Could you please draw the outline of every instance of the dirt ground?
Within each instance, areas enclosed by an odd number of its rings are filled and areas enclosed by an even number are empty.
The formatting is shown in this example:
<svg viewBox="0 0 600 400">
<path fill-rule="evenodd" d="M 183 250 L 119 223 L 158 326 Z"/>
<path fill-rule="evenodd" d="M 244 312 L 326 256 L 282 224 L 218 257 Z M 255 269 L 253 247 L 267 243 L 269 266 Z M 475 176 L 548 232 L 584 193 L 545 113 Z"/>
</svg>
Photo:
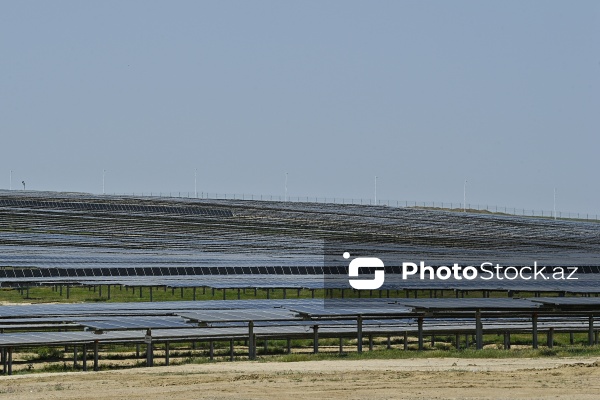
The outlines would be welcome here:
<svg viewBox="0 0 600 400">
<path fill-rule="evenodd" d="M 437 359 L 347 360 L 296 362 L 243 362 L 188 365 L 97 372 L 55 373 L 0 377 L 0 399 L 70 399 L 91 398 L 114 399 L 148 399 L 152 398 L 197 399 L 326 399 L 598 399 L 600 395 L 600 358 L 475 359 Z"/>
</svg>

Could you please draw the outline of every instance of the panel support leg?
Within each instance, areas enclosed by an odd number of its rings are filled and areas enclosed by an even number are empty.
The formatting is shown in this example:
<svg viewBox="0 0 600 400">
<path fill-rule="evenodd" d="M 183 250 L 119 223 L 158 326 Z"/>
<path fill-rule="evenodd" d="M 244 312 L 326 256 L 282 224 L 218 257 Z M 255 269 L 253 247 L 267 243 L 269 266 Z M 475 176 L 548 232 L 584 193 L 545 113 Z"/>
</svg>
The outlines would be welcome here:
<svg viewBox="0 0 600 400">
<path fill-rule="evenodd" d="M 249 321 L 248 326 L 249 333 L 248 344 L 248 350 L 249 358 L 250 360 L 254 360 L 256 358 L 255 353 L 255 342 L 254 344 L 255 338 L 253 330 L 254 326 L 254 325 L 253 321 Z"/>
<path fill-rule="evenodd" d="M 424 347 L 423 342 L 423 317 L 418 317 L 418 350 L 421 351 L 422 351 Z"/>
<path fill-rule="evenodd" d="M 165 342 L 165 365 L 168 366 L 169 366 L 170 362 L 170 346 L 169 342 Z"/>
<path fill-rule="evenodd" d="M 7 374 L 7 352 L 6 348 L 3 347 L 0 351 L 0 355 L 2 367 L 2 374 L 5 375 Z"/>
<path fill-rule="evenodd" d="M 12 347 L 8 347 L 8 352 L 7 356 L 8 360 L 7 374 L 10 375 L 12 375 L 12 355 L 13 351 Z"/>
<path fill-rule="evenodd" d="M 87 344 L 83 344 L 82 349 L 82 369 L 85 373 L 87 370 Z"/>
<path fill-rule="evenodd" d="M 504 348 L 505 350 L 509 350 L 511 347 L 511 339 L 510 335 L 511 335 L 509 331 L 505 332 L 504 333 Z"/>
<path fill-rule="evenodd" d="M 588 343 L 591 347 L 594 343 L 594 318 L 593 316 L 589 316 L 589 321 L 588 319 L 589 324 L 588 333 Z"/>
<path fill-rule="evenodd" d="M 481 318 L 481 314 L 478 310 L 476 313 L 476 349 L 479 350 L 483 349 L 483 330 Z"/>
<path fill-rule="evenodd" d="M 148 367 L 152 367 L 153 365 L 153 343 L 151 342 L 146 344 L 146 366 Z"/>
<path fill-rule="evenodd" d="M 313 342 L 313 353 L 316 354 L 318 353 L 318 342 L 319 338 L 318 331 L 319 326 L 318 325 L 314 325 L 313 328 L 314 335 Z"/>
<path fill-rule="evenodd" d="M 362 353 L 362 317 L 360 316 L 358 316 L 357 321 L 357 351 L 358 353 Z"/>
<path fill-rule="evenodd" d="M 537 349 L 538 347 L 538 326 L 537 321 L 538 323 L 538 317 L 537 313 L 533 313 L 532 318 L 532 331 L 533 339 L 532 337 L 533 345 L 533 349 Z"/>
<path fill-rule="evenodd" d="M 98 371 L 99 365 L 98 352 L 99 354 L 99 345 L 98 341 L 94 341 L 94 365 L 93 367 L 94 371 Z"/>
</svg>

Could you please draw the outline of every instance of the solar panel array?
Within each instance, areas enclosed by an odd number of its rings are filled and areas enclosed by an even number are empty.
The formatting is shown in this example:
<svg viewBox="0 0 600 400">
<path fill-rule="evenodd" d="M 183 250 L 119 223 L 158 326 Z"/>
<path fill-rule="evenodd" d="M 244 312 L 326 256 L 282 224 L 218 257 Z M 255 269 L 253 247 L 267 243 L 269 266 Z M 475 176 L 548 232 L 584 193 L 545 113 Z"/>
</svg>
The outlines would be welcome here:
<svg viewBox="0 0 600 400">
<path fill-rule="evenodd" d="M 168 205 L 140 204 L 129 204 L 125 201 L 113 202 L 81 201 L 66 200 L 61 201 L 29 198 L 0 198 L 0 207 L 15 209 L 63 210 L 76 211 L 88 213 L 101 212 L 156 214 L 191 215 L 196 215 L 222 217 L 232 217 L 233 213 L 229 210 L 199 207 Z"/>
<path fill-rule="evenodd" d="M 80 278 L 95 277 L 135 277 L 190 276 L 219 275 L 314 275 L 333 274 L 347 274 L 343 268 L 328 268 L 308 266 L 291 267 L 287 266 L 238 267 L 230 266 L 198 267 L 189 266 L 185 267 L 171 266 L 173 267 L 150 267 L 98 268 L 10 268 L 0 269 L 0 280 L 6 278 L 35 278 L 68 277 Z"/>
<path fill-rule="evenodd" d="M 492 280 L 487 282 L 402 280 L 398 278 L 399 265 L 387 264 L 386 282 L 381 290 L 401 290 L 408 289 L 538 291 L 577 293 L 598 293 L 599 281 L 596 277 L 600 267 L 600 224 L 546 219 L 351 205 L 238 201 L 232 200 L 167 199 L 101 196 L 60 193 L 29 193 L 0 191 L 0 267 L 0 285 L 5 286 L 21 286 L 42 284 L 67 284 L 78 285 L 115 284 L 137 286 L 208 287 L 219 289 L 256 287 L 261 288 L 348 288 L 346 267 L 323 268 L 324 242 L 355 241 L 377 245 L 383 253 L 398 252 L 411 261 L 425 259 L 435 266 L 450 261 L 463 262 L 500 259 L 514 266 L 537 259 L 542 265 L 577 265 L 584 273 L 578 282 Z M 321 275 L 340 276 L 341 280 L 322 279 Z"/>
<path fill-rule="evenodd" d="M 117 285 L 133 287 L 200 288 L 206 288 L 220 290 L 229 289 L 271 289 L 310 290 L 329 289 L 346 290 L 346 295 L 354 289 L 349 288 L 348 278 L 342 274 L 338 280 L 326 278 L 322 275 L 273 275 L 269 274 L 223 275 L 196 275 L 146 276 L 134 274 L 130 276 L 78 276 L 42 276 L 37 275 L 27 278 L 0 278 L 0 287 L 26 287 L 40 285 L 69 285 L 73 286 L 86 285 Z M 476 291 L 493 291 L 511 293 L 530 292 L 588 294 L 600 294 L 600 274 L 579 274 L 578 280 L 549 280 L 513 281 L 502 280 L 478 281 L 455 280 L 439 281 L 422 281 L 414 277 L 405 280 L 399 275 L 388 274 L 379 292 L 385 295 L 390 291 L 444 291 L 455 292 L 458 296 L 461 292 Z M 393 296 L 404 296 L 404 293 L 393 293 Z"/>
<path fill-rule="evenodd" d="M 475 330 L 475 310 L 484 313 L 481 321 L 486 332 L 510 331 L 531 331 L 531 312 L 540 313 L 537 324 L 539 330 L 552 328 L 558 331 L 588 331 L 589 325 L 589 311 L 600 313 L 600 301 L 587 298 L 555 299 L 535 299 L 442 299 L 403 300 L 369 299 L 360 304 L 353 300 L 335 300 L 333 307 L 320 300 L 303 299 L 293 300 L 258 300 L 186 302 L 78 304 L 47 304 L 23 306 L 4 306 L 0 326 L 37 325 L 41 332 L 5 333 L 0 335 L 0 346 L 51 345 L 65 343 L 74 343 L 142 341 L 146 330 L 151 327 L 153 340 L 188 340 L 244 338 L 248 336 L 248 321 L 255 321 L 254 332 L 261 337 L 305 337 L 312 334 L 314 326 L 318 326 L 320 335 L 355 337 L 357 326 L 356 317 L 363 316 L 362 329 L 364 334 L 396 334 L 404 332 L 415 332 L 420 328 L 416 318 L 423 318 L 423 329 L 427 332 L 444 333 L 471 332 Z M 54 322 L 57 329 L 64 329 L 66 323 L 72 329 L 77 326 L 81 330 L 68 332 L 47 332 L 48 325 Z M 500 310 L 511 314 L 497 314 Z M 597 324 L 598 316 L 592 321 Z"/>
</svg>

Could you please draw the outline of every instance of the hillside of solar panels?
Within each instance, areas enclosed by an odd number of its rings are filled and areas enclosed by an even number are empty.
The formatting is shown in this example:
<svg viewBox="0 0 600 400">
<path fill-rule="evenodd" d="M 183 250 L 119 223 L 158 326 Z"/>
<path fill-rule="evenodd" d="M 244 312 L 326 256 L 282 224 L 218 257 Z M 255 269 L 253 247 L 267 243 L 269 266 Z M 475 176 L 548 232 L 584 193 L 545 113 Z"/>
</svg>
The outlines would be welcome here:
<svg viewBox="0 0 600 400">
<path fill-rule="evenodd" d="M 38 286 L 55 286 L 68 297 L 71 287 L 112 285 L 147 288 L 143 299 L 150 299 L 150 287 L 179 288 L 200 288 L 219 291 L 227 298 L 237 298 L 237 289 L 256 289 L 270 297 L 270 289 L 308 290 L 320 292 L 331 289 L 339 296 L 357 296 L 346 289 L 346 265 L 327 266 L 327 253 L 335 247 L 338 257 L 342 249 L 340 243 L 349 243 L 377 250 L 388 266 L 383 296 L 387 296 L 387 291 L 452 290 L 460 297 L 464 291 L 563 294 L 575 293 L 593 294 L 598 292 L 597 275 L 600 263 L 600 223 L 551 219 L 375 206 L 257 201 L 105 196 L 40 192 L 13 192 L 1 191 L 0 200 L 0 286 L 26 289 Z M 433 265 L 446 265 L 458 262 L 467 265 L 489 261 L 521 266 L 530 264 L 576 266 L 580 272 L 578 281 L 491 280 L 487 281 L 423 281 L 399 278 L 399 263 L 387 263 L 386 256 L 391 253 L 401 254 L 403 260 L 416 262 L 424 260 Z M 109 286 L 104 288 L 104 297 L 111 290 Z"/>
</svg>

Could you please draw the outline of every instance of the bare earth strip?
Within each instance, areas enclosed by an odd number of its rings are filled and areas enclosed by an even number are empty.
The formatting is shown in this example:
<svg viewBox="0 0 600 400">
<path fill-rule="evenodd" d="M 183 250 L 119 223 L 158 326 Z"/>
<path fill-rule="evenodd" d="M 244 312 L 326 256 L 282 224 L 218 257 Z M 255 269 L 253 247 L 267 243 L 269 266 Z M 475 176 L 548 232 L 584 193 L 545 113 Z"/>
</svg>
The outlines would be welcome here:
<svg viewBox="0 0 600 400">
<path fill-rule="evenodd" d="M 127 399 L 171 398 L 176 399 L 324 399 L 533 399 L 598 399 L 600 395 L 600 362 L 598 358 L 474 359 L 438 359 L 348 360 L 296 362 L 248 362 L 205 364 L 133 369 L 92 373 L 52 373 L 6 377 L 0 377 L 0 399 L 78 399 L 82 398 Z"/>
</svg>

